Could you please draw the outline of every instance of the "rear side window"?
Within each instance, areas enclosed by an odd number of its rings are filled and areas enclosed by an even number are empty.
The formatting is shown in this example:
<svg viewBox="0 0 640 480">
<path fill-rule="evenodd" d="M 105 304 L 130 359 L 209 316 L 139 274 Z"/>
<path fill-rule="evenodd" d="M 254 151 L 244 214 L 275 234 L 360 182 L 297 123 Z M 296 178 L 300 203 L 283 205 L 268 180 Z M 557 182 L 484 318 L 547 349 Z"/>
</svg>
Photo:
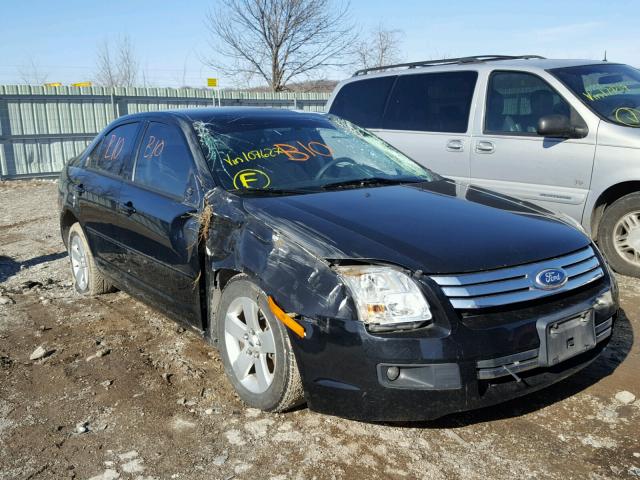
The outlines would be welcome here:
<svg viewBox="0 0 640 480">
<path fill-rule="evenodd" d="M 188 186 L 193 169 L 193 163 L 191 157 L 191 152 L 180 131 L 177 127 L 160 123 L 151 122 L 147 129 L 140 145 L 134 173 L 134 182 L 146 186 L 163 193 L 182 199 Z"/>
<path fill-rule="evenodd" d="M 390 76 L 357 81 L 344 85 L 337 94 L 331 106 L 329 113 L 336 115 L 352 122 L 364 128 L 381 128 L 384 109 L 388 95 L 396 77 Z"/>
<path fill-rule="evenodd" d="M 487 99 L 485 119 L 485 132 L 506 134 L 527 135 L 537 135 L 537 127 L 539 119 L 543 116 L 554 114 L 560 114 L 578 120 L 568 103 L 545 81 L 536 75 L 522 72 L 493 72 L 490 78 L 487 94 Z"/>
<path fill-rule="evenodd" d="M 422 74 L 414 74 L 399 76 L 389 100 L 383 123 L 384 129 L 436 132 L 463 133 L 467 131 L 470 109 L 478 73 L 469 71 Z"/>
<path fill-rule="evenodd" d="M 111 130 L 104 138 L 98 148 L 91 153 L 89 162 L 90 166 L 114 175 L 122 175 L 123 168 L 130 156 L 135 146 L 138 131 L 139 123 L 129 123 L 117 127 Z"/>
</svg>

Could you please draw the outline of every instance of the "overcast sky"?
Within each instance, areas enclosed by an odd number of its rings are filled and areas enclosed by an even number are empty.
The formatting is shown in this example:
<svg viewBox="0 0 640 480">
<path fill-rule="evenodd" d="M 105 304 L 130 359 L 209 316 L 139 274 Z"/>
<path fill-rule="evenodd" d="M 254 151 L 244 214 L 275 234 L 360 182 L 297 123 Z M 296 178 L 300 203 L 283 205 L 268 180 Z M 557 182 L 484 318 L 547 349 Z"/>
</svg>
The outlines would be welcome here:
<svg viewBox="0 0 640 480">
<path fill-rule="evenodd" d="M 215 53 L 210 51 L 204 20 L 207 11 L 215 4 L 215 0 L 164 1 L 160 0 L 114 0 L 95 2 L 84 0 L 3 0 L 0 9 L 0 83 L 20 83 L 20 69 L 33 62 L 47 74 L 47 81 L 68 83 L 91 80 L 95 71 L 96 46 L 107 37 L 113 40 L 126 33 L 132 40 L 148 83 L 155 86 L 178 86 L 184 82 L 193 86 L 203 86 L 209 76 L 221 77 L 221 87 L 234 87 L 221 75 L 202 64 L 201 58 Z M 601 59 L 606 48 L 609 60 L 640 66 L 640 49 L 638 41 L 640 0 L 619 0 L 612 2 L 597 0 L 541 0 L 528 2 L 473 0 L 458 1 L 400 0 L 388 1 L 352 0 L 351 7 L 354 21 L 364 32 L 382 21 L 386 28 L 404 31 L 402 48 L 406 61 L 478 54 L 540 54 L 547 57 Z M 327 71 L 324 75 L 336 79 L 347 77 L 350 71 Z"/>
</svg>

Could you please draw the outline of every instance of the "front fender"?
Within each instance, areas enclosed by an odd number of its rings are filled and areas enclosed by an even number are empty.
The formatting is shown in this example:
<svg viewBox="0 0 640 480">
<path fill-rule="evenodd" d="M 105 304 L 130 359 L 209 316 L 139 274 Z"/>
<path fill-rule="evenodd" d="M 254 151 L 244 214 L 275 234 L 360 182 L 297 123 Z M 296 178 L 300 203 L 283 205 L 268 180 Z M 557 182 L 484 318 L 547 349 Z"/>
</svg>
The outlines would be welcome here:
<svg viewBox="0 0 640 480">
<path fill-rule="evenodd" d="M 244 209 L 240 198 L 218 189 L 213 189 L 206 198 L 211 210 L 211 222 L 206 242 L 206 257 L 212 274 L 223 269 L 245 273 L 268 295 L 272 296 L 283 310 L 314 319 L 325 317 L 344 319 L 357 319 L 346 288 L 326 260 L 320 257 L 297 241 L 290 232 L 285 232 L 247 213 Z"/>
</svg>

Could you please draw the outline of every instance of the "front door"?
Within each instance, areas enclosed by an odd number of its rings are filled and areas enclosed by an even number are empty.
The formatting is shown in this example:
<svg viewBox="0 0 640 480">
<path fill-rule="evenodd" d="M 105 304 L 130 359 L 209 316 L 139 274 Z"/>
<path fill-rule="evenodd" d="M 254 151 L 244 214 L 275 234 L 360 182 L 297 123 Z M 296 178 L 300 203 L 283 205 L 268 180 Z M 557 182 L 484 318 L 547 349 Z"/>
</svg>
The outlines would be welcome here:
<svg viewBox="0 0 640 480">
<path fill-rule="evenodd" d="M 195 183 L 195 170 L 191 152 L 179 128 L 171 124 L 150 122 L 143 135 L 133 168 L 132 181 L 124 183 L 120 195 L 121 203 L 121 213 L 115 228 L 127 250 L 127 257 L 120 267 L 129 279 L 131 287 L 180 318 L 201 328 L 200 306 L 199 299 L 200 260 L 198 246 L 198 232 L 199 222 L 197 217 L 198 193 Z"/>
<path fill-rule="evenodd" d="M 516 197 L 535 202 L 548 209 L 566 213 L 580 221 L 589 189 L 595 151 L 597 128 L 589 124 L 589 133 L 585 138 L 575 139 L 545 138 L 536 133 L 538 119 L 543 115 L 560 114 L 570 117 L 573 122 L 584 122 L 575 109 L 553 88 L 539 76 L 524 72 L 508 71 L 494 71 L 489 77 L 484 115 L 474 131 L 470 170 L 471 183 Z"/>
</svg>

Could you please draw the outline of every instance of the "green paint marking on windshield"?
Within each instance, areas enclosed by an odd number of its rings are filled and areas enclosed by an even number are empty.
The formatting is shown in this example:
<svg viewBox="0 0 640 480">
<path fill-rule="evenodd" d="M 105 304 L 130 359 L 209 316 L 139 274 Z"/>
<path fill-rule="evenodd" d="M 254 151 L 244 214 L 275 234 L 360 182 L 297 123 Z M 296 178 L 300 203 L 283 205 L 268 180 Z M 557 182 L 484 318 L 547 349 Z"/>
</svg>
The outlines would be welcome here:
<svg viewBox="0 0 640 480">
<path fill-rule="evenodd" d="M 626 107 L 621 107 L 623 108 L 618 108 L 615 112 L 615 119 L 620 123 L 629 126 L 635 127 L 640 126 L 640 110 Z"/>
<path fill-rule="evenodd" d="M 582 93 L 587 99 L 593 102 L 607 97 L 616 95 L 623 94 L 629 91 L 629 86 L 622 84 L 617 85 L 610 85 L 606 87 L 600 87 L 591 91 Z"/>
</svg>

